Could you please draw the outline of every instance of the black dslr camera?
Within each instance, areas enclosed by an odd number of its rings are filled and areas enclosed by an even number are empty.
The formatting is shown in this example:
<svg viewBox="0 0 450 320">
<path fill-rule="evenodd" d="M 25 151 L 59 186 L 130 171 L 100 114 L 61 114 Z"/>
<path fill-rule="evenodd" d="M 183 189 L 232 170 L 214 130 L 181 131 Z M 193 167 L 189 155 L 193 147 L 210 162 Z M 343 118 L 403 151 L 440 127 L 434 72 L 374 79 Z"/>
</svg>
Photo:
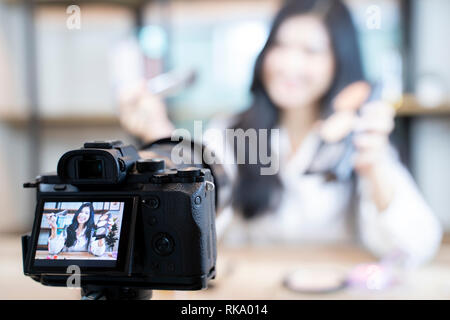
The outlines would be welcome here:
<svg viewBox="0 0 450 320">
<path fill-rule="evenodd" d="M 136 149 L 119 141 L 107 142 L 87 142 L 82 148 L 65 153 L 59 160 L 57 174 L 41 175 L 33 182 L 23 186 L 37 188 L 37 205 L 32 233 L 22 238 L 24 274 L 46 285 L 66 286 L 67 280 L 72 274 L 67 271 L 69 266 L 78 266 L 81 272 L 81 286 L 120 287 L 146 289 L 195 290 L 207 287 L 208 280 L 215 277 L 216 249 L 215 220 L 215 190 L 213 177 L 209 168 L 190 167 L 166 169 L 164 159 L 141 159 Z"/>
</svg>

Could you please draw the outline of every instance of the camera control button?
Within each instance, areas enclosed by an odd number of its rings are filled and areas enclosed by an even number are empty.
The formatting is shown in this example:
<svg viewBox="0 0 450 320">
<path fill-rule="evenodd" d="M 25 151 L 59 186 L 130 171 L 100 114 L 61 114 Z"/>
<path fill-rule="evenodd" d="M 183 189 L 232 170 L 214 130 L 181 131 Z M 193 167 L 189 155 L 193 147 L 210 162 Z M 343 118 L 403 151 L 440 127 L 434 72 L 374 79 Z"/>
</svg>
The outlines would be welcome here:
<svg viewBox="0 0 450 320">
<path fill-rule="evenodd" d="M 195 177 L 200 176 L 201 171 L 199 168 L 193 167 L 189 167 L 187 168 L 183 168 L 178 170 L 177 172 L 177 176 L 182 177 Z"/>
<path fill-rule="evenodd" d="M 168 175 L 164 174 L 155 174 L 151 177 L 150 182 L 154 183 L 159 184 L 170 182 L 170 179 Z"/>
<path fill-rule="evenodd" d="M 164 170 L 165 168 L 165 163 L 163 159 L 141 159 L 136 162 L 136 168 L 139 173 L 160 172 Z"/>
<path fill-rule="evenodd" d="M 64 184 L 56 184 L 58 185 L 54 185 L 53 189 L 56 191 L 62 191 L 66 189 L 68 187 Z"/>
<path fill-rule="evenodd" d="M 144 205 L 152 209 L 157 209 L 159 207 L 160 203 L 159 199 L 156 197 L 149 197 L 151 198 L 144 199 L 142 202 Z"/>
<path fill-rule="evenodd" d="M 161 233 L 157 235 L 156 236 L 153 241 L 153 247 L 156 253 L 163 256 L 166 256 L 172 253 L 174 249 L 174 243 L 171 237 L 165 233 Z"/>
</svg>

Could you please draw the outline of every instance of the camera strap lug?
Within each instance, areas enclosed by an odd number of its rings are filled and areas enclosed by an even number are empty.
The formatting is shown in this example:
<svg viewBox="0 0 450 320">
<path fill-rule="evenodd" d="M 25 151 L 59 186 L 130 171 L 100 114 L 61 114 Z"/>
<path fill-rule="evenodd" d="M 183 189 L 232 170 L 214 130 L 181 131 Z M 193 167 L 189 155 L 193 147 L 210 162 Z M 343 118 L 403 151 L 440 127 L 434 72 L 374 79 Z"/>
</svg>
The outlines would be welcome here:
<svg viewBox="0 0 450 320">
<path fill-rule="evenodd" d="M 216 188 L 215 187 L 214 183 L 210 182 L 211 181 L 206 181 L 206 190 L 208 191 L 212 191 Z"/>
<path fill-rule="evenodd" d="M 41 178 L 40 176 L 36 178 L 35 181 L 31 182 L 27 182 L 23 184 L 23 188 L 37 188 L 41 182 Z"/>
</svg>

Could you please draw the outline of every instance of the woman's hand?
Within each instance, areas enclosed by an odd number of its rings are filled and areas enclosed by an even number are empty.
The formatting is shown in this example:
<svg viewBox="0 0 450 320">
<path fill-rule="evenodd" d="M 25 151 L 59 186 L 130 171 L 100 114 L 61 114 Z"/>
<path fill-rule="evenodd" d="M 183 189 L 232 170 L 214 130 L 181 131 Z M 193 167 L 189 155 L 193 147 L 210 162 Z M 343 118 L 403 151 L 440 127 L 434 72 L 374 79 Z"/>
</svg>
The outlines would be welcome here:
<svg viewBox="0 0 450 320">
<path fill-rule="evenodd" d="M 144 80 L 143 82 L 125 89 L 119 94 L 120 112 L 120 122 L 124 129 L 146 142 L 150 142 L 165 137 L 170 137 L 174 129 L 173 125 L 168 118 L 164 102 L 157 96 L 150 94 L 146 88 Z"/>
<path fill-rule="evenodd" d="M 392 131 L 394 127 L 394 123 L 395 109 L 390 105 L 381 101 L 374 101 L 363 106 L 360 110 L 360 115 L 355 117 L 354 126 L 354 137 L 353 141 L 356 151 L 354 158 L 354 166 L 355 170 L 359 176 L 369 182 L 371 196 L 379 211 L 385 210 L 389 205 L 393 197 L 394 192 L 394 188 L 391 182 L 393 177 L 390 174 L 388 165 L 386 163 L 387 155 L 389 148 L 389 135 Z"/>
<path fill-rule="evenodd" d="M 363 81 L 358 81 L 349 85 L 342 90 L 333 101 L 333 106 L 336 112 L 332 115 L 320 125 L 320 134 L 322 138 L 329 143 L 333 143 L 341 140 L 351 132 L 354 132 L 353 144 L 356 150 L 354 157 L 354 168 L 358 175 L 363 179 L 369 182 L 371 196 L 379 211 L 385 210 L 389 205 L 392 199 L 394 191 L 392 186 L 390 173 L 386 162 L 389 143 L 389 135 L 392 131 L 394 127 L 394 123 L 395 109 L 389 104 L 382 101 L 373 101 L 366 103 L 365 102 L 369 97 L 372 89 L 368 83 Z"/>
<path fill-rule="evenodd" d="M 114 223 L 114 219 L 112 218 L 111 217 L 108 221 L 108 231 L 112 231 L 111 230 Z"/>
<path fill-rule="evenodd" d="M 383 159 L 388 149 L 389 143 L 389 136 L 394 127 L 394 118 L 395 112 L 393 107 L 386 103 L 379 101 L 369 103 L 361 108 L 360 112 L 360 116 L 356 117 L 354 125 L 354 131 L 355 133 L 353 141 L 357 151 L 354 161 L 355 168 L 358 173 L 363 176 L 370 176 L 377 166 L 383 163 Z"/>
<path fill-rule="evenodd" d="M 57 219 L 55 214 L 51 213 L 53 214 L 47 214 L 47 221 L 51 228 L 51 234 L 50 239 L 51 239 L 55 238 L 57 229 L 57 225 L 56 223 Z"/>
</svg>

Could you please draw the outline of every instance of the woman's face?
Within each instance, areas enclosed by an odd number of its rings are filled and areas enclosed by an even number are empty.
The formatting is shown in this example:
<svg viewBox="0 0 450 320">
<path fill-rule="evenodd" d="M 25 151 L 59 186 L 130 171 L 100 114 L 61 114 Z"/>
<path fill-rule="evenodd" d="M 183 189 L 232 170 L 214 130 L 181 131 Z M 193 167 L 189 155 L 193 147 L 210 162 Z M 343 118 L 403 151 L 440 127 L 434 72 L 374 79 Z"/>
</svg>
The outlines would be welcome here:
<svg viewBox="0 0 450 320">
<path fill-rule="evenodd" d="M 88 207 L 84 207 L 80 212 L 77 218 L 77 220 L 79 224 L 83 224 L 85 223 L 89 220 L 90 216 L 90 208 Z"/>
<path fill-rule="evenodd" d="M 329 88 L 333 79 L 335 66 L 333 52 L 329 35 L 324 24 L 317 17 L 310 15 L 298 15 L 290 18 L 283 22 L 277 32 L 273 46 L 268 51 L 263 62 L 263 79 L 264 85 L 273 103 L 282 109 L 288 109 L 299 108 L 316 104 L 325 94 Z"/>
</svg>

